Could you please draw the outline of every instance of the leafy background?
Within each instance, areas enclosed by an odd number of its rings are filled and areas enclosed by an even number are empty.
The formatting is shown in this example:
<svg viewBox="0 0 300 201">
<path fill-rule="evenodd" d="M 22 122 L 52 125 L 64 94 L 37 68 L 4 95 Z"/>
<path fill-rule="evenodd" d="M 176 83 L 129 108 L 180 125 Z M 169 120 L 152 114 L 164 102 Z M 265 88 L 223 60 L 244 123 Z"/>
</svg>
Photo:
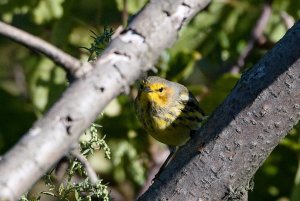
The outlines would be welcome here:
<svg viewBox="0 0 300 201">
<path fill-rule="evenodd" d="M 227 95 L 240 77 L 242 72 L 257 62 L 284 34 L 287 30 L 283 14 L 298 20 L 300 14 L 300 0 L 278 0 L 270 1 L 272 13 L 263 31 L 264 43 L 257 43 L 245 61 L 245 65 L 237 71 L 232 71 L 233 67 L 240 55 L 246 47 L 254 27 L 262 11 L 263 6 L 267 1 L 249 0 L 215 0 L 202 12 L 193 19 L 181 32 L 178 42 L 171 48 L 163 52 L 157 64 L 158 74 L 168 79 L 185 84 L 197 97 L 201 106 L 207 114 L 211 114 Z M 105 26 L 115 29 L 119 26 L 126 23 L 146 2 L 145 0 L 90 0 L 86 1 L 64 0 L 0 0 L 0 16 L 1 20 L 42 38 L 85 62 L 89 57 L 88 52 L 79 47 L 89 47 L 93 40 L 91 31 L 101 33 Z M 21 46 L 1 36 L 0 38 L 0 154 L 4 154 L 7 150 L 13 146 L 32 124 L 39 117 L 56 101 L 68 85 L 65 72 L 51 61 L 38 53 Z M 97 121 L 103 127 L 99 129 L 102 136 L 106 135 L 106 140 L 112 151 L 112 160 L 105 159 L 103 151 L 96 152 L 88 158 L 99 175 L 110 187 L 112 197 L 116 200 L 132 200 L 144 190 L 162 162 L 168 151 L 165 146 L 157 142 L 147 135 L 136 120 L 133 107 L 133 101 L 136 94 L 136 87 L 132 85 L 132 90 L 129 96 L 122 95 L 109 104 Z M 254 180 L 254 188 L 250 195 L 249 200 L 258 201 L 264 200 L 293 201 L 300 200 L 300 148 L 299 137 L 300 127 L 296 126 L 272 153 L 256 174 Z M 32 189 L 32 195 L 45 187 L 39 183 Z M 50 200 L 45 195 L 42 200 Z"/>
</svg>

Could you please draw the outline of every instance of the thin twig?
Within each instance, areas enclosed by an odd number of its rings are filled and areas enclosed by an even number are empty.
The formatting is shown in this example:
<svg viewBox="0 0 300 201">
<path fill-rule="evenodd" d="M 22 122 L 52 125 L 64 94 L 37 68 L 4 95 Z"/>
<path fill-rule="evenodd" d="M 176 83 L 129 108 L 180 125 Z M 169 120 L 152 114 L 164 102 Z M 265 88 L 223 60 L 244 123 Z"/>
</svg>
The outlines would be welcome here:
<svg viewBox="0 0 300 201">
<path fill-rule="evenodd" d="M 123 27 L 126 27 L 127 26 L 128 18 L 128 4 L 127 0 L 123 0 L 123 11 L 122 15 Z"/>
<path fill-rule="evenodd" d="M 140 197 L 151 185 L 155 176 L 159 170 L 162 166 L 165 160 L 169 154 L 169 151 L 167 147 L 164 148 L 158 147 L 158 144 L 152 143 L 148 151 L 151 159 L 150 161 L 149 168 L 146 179 L 144 183 L 137 196 L 138 197 Z"/>
<path fill-rule="evenodd" d="M 283 10 L 280 14 L 281 17 L 283 21 L 286 28 L 286 29 L 290 29 L 294 24 L 295 23 L 295 19 L 286 12 L 284 11 Z"/>
<path fill-rule="evenodd" d="M 45 41 L 39 38 L 19 29 L 7 24 L 0 21 L 0 34 L 9 38 L 14 41 L 31 49 L 39 52 L 43 54 L 52 60 L 58 65 L 64 68 L 71 75 L 76 78 L 80 77 L 92 69 L 92 65 L 87 62 L 82 62 L 52 45 Z"/>
<path fill-rule="evenodd" d="M 18 63 L 13 66 L 13 70 L 14 80 L 21 96 L 22 98 L 27 99 L 28 99 L 28 93 L 26 81 L 24 70 L 20 64 Z"/>
<path fill-rule="evenodd" d="M 96 173 L 87 159 L 82 155 L 78 149 L 75 149 L 71 151 L 71 153 L 74 157 L 78 159 L 78 161 L 82 163 L 82 164 L 85 168 L 87 173 L 87 175 L 89 178 L 92 184 L 96 184 L 99 180 L 97 175 Z"/>
<path fill-rule="evenodd" d="M 267 22 L 268 22 L 271 15 L 271 6 L 270 2 L 267 2 L 263 7 L 261 15 L 257 21 L 256 24 L 253 29 L 250 40 L 249 40 L 247 45 L 246 47 L 240 55 L 235 65 L 231 68 L 230 72 L 235 74 L 240 72 L 241 68 L 244 66 L 246 58 L 248 57 L 253 49 L 255 44 L 258 42 L 263 43 L 265 42 L 265 38 L 263 36 L 263 32 L 265 29 Z"/>
<path fill-rule="evenodd" d="M 62 183 L 63 180 L 66 172 L 69 167 L 69 158 L 67 156 L 63 156 L 65 157 L 62 157 L 56 165 L 55 167 L 54 176 L 57 182 L 58 183 Z"/>
</svg>

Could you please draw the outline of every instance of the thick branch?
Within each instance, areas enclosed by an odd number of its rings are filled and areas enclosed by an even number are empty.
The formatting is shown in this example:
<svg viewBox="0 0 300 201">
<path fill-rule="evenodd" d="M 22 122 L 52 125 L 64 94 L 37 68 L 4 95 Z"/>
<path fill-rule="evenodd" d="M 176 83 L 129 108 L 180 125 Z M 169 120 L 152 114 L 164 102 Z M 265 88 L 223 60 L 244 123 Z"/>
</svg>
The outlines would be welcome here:
<svg viewBox="0 0 300 201">
<path fill-rule="evenodd" d="M 226 200 L 241 199 L 249 188 L 249 181 L 263 162 L 279 142 L 300 119 L 300 45 L 300 22 L 297 22 L 270 52 L 265 55 L 254 67 L 245 73 L 225 101 L 214 113 L 193 140 L 189 141 L 178 153 L 165 170 L 143 196 L 139 198 L 140 201 L 149 200 Z"/>
<path fill-rule="evenodd" d="M 151 68 L 161 52 L 166 48 L 171 46 L 177 38 L 179 30 L 187 21 L 210 2 L 210 0 L 153 0 L 145 7 L 130 24 L 128 28 L 122 32 L 114 39 L 98 61 L 95 64 L 95 68 L 86 75 L 77 80 L 68 88 L 60 99 L 48 112 L 45 116 L 35 123 L 34 125 L 14 147 L 0 159 L 0 200 L 16 200 L 25 192 L 52 166 L 64 155 L 68 153 L 73 144 L 77 142 L 80 135 L 96 118 L 103 109 L 111 100 L 122 92 L 127 91 L 130 85 L 144 72 Z"/>
<path fill-rule="evenodd" d="M 78 78 L 92 69 L 92 66 L 87 62 L 82 62 L 52 45 L 41 39 L 28 33 L 21 30 L 10 25 L 4 23 L 0 21 L 0 34 L 9 38 L 29 48 L 39 52 L 43 54 L 52 60 L 58 65 L 62 66 L 69 73 L 76 78 Z"/>
</svg>

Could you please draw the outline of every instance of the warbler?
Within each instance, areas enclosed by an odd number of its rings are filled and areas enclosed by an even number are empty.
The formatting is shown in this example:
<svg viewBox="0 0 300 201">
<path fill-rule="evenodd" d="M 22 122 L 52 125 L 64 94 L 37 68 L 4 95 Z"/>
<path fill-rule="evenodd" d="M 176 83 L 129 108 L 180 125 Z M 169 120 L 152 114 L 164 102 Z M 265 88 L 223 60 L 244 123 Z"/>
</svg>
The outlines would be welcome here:
<svg viewBox="0 0 300 201">
<path fill-rule="evenodd" d="M 196 130 L 201 124 L 205 118 L 204 113 L 200 107 L 198 101 L 186 87 L 178 83 L 172 82 L 156 76 L 149 76 L 141 81 L 137 96 L 135 100 L 135 108 L 137 116 L 142 125 L 148 134 L 149 134 L 157 140 L 168 145 L 178 147 L 186 143 L 190 139 L 190 134 Z"/>
</svg>

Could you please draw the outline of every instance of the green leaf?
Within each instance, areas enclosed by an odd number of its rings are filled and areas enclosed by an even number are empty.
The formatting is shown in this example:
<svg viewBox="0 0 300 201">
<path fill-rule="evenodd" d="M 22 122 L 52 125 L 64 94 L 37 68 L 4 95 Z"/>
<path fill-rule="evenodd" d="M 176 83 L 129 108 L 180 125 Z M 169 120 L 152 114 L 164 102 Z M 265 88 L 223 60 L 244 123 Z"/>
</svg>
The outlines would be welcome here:
<svg viewBox="0 0 300 201">
<path fill-rule="evenodd" d="M 133 14 L 135 13 L 143 7 L 147 1 L 148 0 L 126 0 L 127 4 L 127 11 L 129 14 Z M 124 7 L 124 0 L 116 0 L 117 6 L 120 11 L 123 11 Z"/>
<path fill-rule="evenodd" d="M 82 200 L 81 199 L 77 190 L 74 191 L 75 199 L 78 201 Z"/>
<path fill-rule="evenodd" d="M 40 24 L 44 23 L 53 19 L 56 19 L 62 17 L 63 13 L 63 9 L 62 4 L 64 1 L 65 0 L 54 0 L 56 1 L 50 0 L 40 0 L 38 6 L 34 9 L 33 13 L 35 22 L 38 24 Z"/>
</svg>

